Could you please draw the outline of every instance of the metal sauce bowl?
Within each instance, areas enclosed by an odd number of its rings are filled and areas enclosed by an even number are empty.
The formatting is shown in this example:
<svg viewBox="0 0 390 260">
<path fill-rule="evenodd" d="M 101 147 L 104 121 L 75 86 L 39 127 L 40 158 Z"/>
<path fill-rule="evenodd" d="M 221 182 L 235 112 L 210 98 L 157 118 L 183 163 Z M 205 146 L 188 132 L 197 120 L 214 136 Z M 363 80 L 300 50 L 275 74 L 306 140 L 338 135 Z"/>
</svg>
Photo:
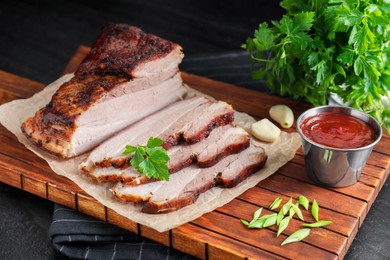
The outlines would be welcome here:
<svg viewBox="0 0 390 260">
<path fill-rule="evenodd" d="M 323 106 L 310 109 L 301 114 L 297 120 L 297 130 L 301 137 L 306 169 L 309 177 L 318 184 L 323 186 L 338 187 L 342 187 L 349 186 L 357 182 L 375 144 L 379 142 L 382 136 L 382 129 L 379 123 L 371 116 L 361 111 L 349 107 L 331 106 Z M 314 142 L 304 135 L 300 127 L 301 123 L 307 118 L 324 112 L 339 113 L 349 115 L 366 123 L 374 129 L 376 136 L 375 140 L 371 144 L 357 148 L 343 149 L 328 147 Z"/>
</svg>

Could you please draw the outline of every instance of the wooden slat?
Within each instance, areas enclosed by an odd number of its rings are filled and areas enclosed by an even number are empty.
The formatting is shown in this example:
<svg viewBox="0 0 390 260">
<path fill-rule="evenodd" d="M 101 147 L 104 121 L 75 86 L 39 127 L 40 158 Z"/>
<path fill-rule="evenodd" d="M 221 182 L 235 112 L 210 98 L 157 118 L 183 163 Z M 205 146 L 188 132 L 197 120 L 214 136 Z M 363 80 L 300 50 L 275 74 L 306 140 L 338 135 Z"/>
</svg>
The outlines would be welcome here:
<svg viewBox="0 0 390 260">
<path fill-rule="evenodd" d="M 0 152 L 0 181 L 77 210 L 126 229 L 163 244 L 177 249 L 202 259 L 278 259 L 282 258 L 317 259 L 330 259 L 343 258 L 372 204 L 388 176 L 390 168 L 390 137 L 386 132 L 381 141 L 374 149 L 358 183 L 350 187 L 340 188 L 326 188 L 315 185 L 306 175 L 302 150 L 301 148 L 292 161 L 288 163 L 271 176 L 229 203 L 191 222 L 169 231 L 161 233 L 127 219 L 96 201 L 68 179 L 53 173 L 45 161 L 36 156 L 19 143 L 15 137 L 2 126 L 0 126 L 0 139 L 3 148 Z M 275 227 L 271 227 L 261 230 L 249 230 L 240 223 L 239 218 L 251 219 L 254 210 L 260 207 L 264 208 L 263 214 L 270 213 L 267 209 L 270 203 L 278 196 L 286 202 L 292 196 L 295 201 L 301 193 L 311 200 L 316 199 L 320 206 L 320 219 L 333 220 L 333 224 L 323 228 L 312 230 L 312 234 L 302 242 L 280 247 L 280 242 L 300 226 L 301 222 L 295 215 L 288 228 L 277 239 Z M 182 73 L 184 81 L 192 87 L 214 97 L 231 103 L 236 109 L 250 114 L 257 118 L 268 117 L 268 109 L 275 104 L 285 104 L 293 108 L 296 117 L 311 106 L 296 101 L 269 95 L 189 74 Z M 0 71 L 0 104 L 18 98 L 27 98 L 43 88 L 42 84 Z M 64 71 L 66 73 L 74 71 L 90 48 L 81 46 Z M 313 221 L 310 212 L 302 211 L 306 221 Z M 294 131 L 293 127 L 287 131 Z"/>
<path fill-rule="evenodd" d="M 231 259 L 228 257 L 234 256 L 240 259 L 246 258 L 253 259 L 281 259 L 283 258 L 271 252 L 257 248 L 253 246 L 236 240 L 232 240 L 224 235 L 213 232 L 193 224 L 185 224 L 172 230 L 172 244 L 175 248 L 199 258 L 204 259 Z M 179 244 L 181 241 L 186 242 L 186 244 Z M 215 258 L 217 254 L 219 256 L 222 256 L 218 258 Z M 197 243 L 192 248 L 193 243 Z"/>
<path fill-rule="evenodd" d="M 348 237 L 357 232 L 358 227 L 358 223 L 357 219 L 351 216 L 346 215 L 335 210 L 324 208 L 320 203 L 320 219 L 329 220 L 337 220 L 331 225 L 324 228 L 331 230 L 340 234 L 344 236 Z M 285 204 L 289 199 L 291 197 L 275 192 L 265 189 L 255 187 L 247 191 L 238 197 L 241 200 L 257 206 L 255 207 L 261 207 L 268 208 L 273 201 L 276 197 L 280 197 Z M 235 200 L 230 203 L 218 209 L 223 212 L 227 213 L 228 209 L 224 208 L 229 206 L 230 208 L 231 204 L 239 203 Z M 307 219 L 311 219 L 310 213 L 303 210 L 302 212 L 306 220 Z M 311 197 L 302 190 L 301 195 L 307 196 L 307 197 L 311 202 L 315 197 Z M 250 219 L 252 217 L 250 213 L 248 216 L 241 216 L 240 218 L 246 218 Z M 298 198 L 294 198 L 294 201 Z"/>
<path fill-rule="evenodd" d="M 366 165 L 371 166 L 373 166 L 380 169 L 376 173 L 380 179 L 386 179 L 389 172 L 389 168 L 387 160 L 389 159 L 388 156 L 373 151 Z M 296 155 L 293 159 L 293 162 L 295 162 L 299 164 L 304 164 L 304 159 L 303 154 L 302 154 L 298 151 Z"/>
<path fill-rule="evenodd" d="M 22 98 L 26 98 L 31 96 L 35 93 L 43 89 L 44 85 L 35 81 L 30 80 L 16 75 L 5 72 L 0 70 L 1 93 L 8 93 L 17 97 Z M 1 99 L 1 103 L 5 103 L 11 100 L 4 99 Z"/>
<path fill-rule="evenodd" d="M 358 199 L 352 198 L 345 195 L 333 192 L 324 188 L 309 184 L 281 175 L 275 174 L 259 183 L 257 186 L 261 188 L 267 189 L 289 196 L 296 198 L 303 193 L 309 198 L 316 199 L 319 204 L 328 209 L 337 209 L 341 213 L 352 216 L 358 218 L 365 214 L 366 203 Z"/>
<path fill-rule="evenodd" d="M 107 220 L 107 222 L 111 223 L 117 226 L 121 227 L 130 231 L 134 233 L 138 234 L 138 224 L 135 222 L 123 216 L 118 214 L 113 210 L 109 208 L 106 208 Z"/>
<path fill-rule="evenodd" d="M 77 210 L 77 204 L 76 193 L 68 188 L 66 189 L 60 187 L 53 183 L 49 182 L 47 188 L 47 199 L 54 202 L 65 206 L 73 209 Z"/>
<path fill-rule="evenodd" d="M 386 140 L 388 140 L 389 139 L 388 134 L 385 133 L 386 130 L 382 129 L 382 130 L 384 134 L 384 136 L 382 138 L 385 142 L 380 142 L 375 145 L 374 150 L 377 152 L 381 153 L 385 155 L 388 155 L 389 151 L 389 147 L 386 142 Z"/>
<path fill-rule="evenodd" d="M 226 236 L 232 239 L 238 240 L 248 244 L 253 245 L 261 249 L 270 251 L 276 254 L 287 258 L 298 259 L 336 259 L 337 255 L 324 250 L 307 243 L 294 243 L 287 245 L 284 247 L 280 246 L 281 243 L 287 236 L 283 234 L 276 238 L 275 237 L 275 232 L 268 229 L 262 229 L 260 233 L 258 230 L 244 228 L 241 222 L 237 219 L 227 215 L 218 213 L 214 211 L 206 214 L 195 220 L 192 223 L 204 228 Z M 314 239 L 311 235 L 308 239 Z"/>
<path fill-rule="evenodd" d="M 327 188 L 342 194 L 344 194 L 367 202 L 371 200 L 373 195 L 375 194 L 375 189 L 371 186 L 366 185 L 358 181 L 356 184 L 349 187 L 337 188 Z M 285 176 L 296 179 L 297 180 L 306 182 L 311 184 L 315 184 L 308 176 L 304 165 L 291 163 L 285 166 L 278 170 L 278 172 Z"/>
<path fill-rule="evenodd" d="M 0 182 L 2 182 L 14 187 L 21 189 L 22 189 L 21 180 L 21 175 L 19 171 L 12 170 L 7 166 L 10 165 L 6 162 L 8 161 L 2 161 L 1 154 L 0 155 Z M 10 158 L 5 157 L 2 158 L 6 160 Z"/>
<path fill-rule="evenodd" d="M 378 168 L 380 167 L 374 165 L 366 164 L 364 169 L 363 172 L 363 173 L 372 177 L 379 178 L 377 179 L 383 180 L 385 178 L 386 174 L 386 170 L 382 168 Z"/>
<path fill-rule="evenodd" d="M 177 249 L 183 252 L 194 256 L 200 259 L 205 259 L 206 257 L 206 247 L 207 243 L 200 239 L 194 239 L 193 233 L 194 235 L 195 231 L 193 230 L 194 226 L 192 225 L 185 224 L 180 227 L 172 230 L 172 246 Z M 187 246 L 190 245 L 192 246 Z"/>
<path fill-rule="evenodd" d="M 140 235 L 167 246 L 170 246 L 171 242 L 170 241 L 170 231 L 163 232 L 159 232 L 151 228 L 146 226 L 140 225 Z"/>
<path fill-rule="evenodd" d="M 342 235 L 332 231 L 326 228 L 322 228 L 318 229 L 314 229 L 311 233 L 312 235 L 306 239 L 305 238 L 306 243 L 313 245 L 313 246 L 327 250 L 335 254 L 341 254 L 345 247 L 347 240 L 347 236 Z M 236 218 L 235 222 L 239 222 L 239 219 L 245 219 L 249 221 L 253 218 L 253 212 L 257 210 L 259 207 L 241 200 L 234 200 L 217 210 L 229 216 Z M 282 233 L 287 236 L 288 236 L 297 230 L 301 228 L 302 221 L 296 218 L 298 217 L 294 215 L 294 218 L 290 220 L 288 228 Z M 309 211 L 303 211 L 305 222 L 315 222 Z M 261 229 L 256 232 L 249 230 L 247 236 L 255 236 L 253 237 L 259 236 L 262 231 Z M 277 229 L 274 225 L 266 229 L 274 231 L 274 240 L 277 240 L 276 235 Z M 275 213 L 267 209 L 267 206 L 263 206 L 262 214 L 268 214 Z M 323 241 L 323 237 L 327 237 L 327 241 L 325 244 Z"/>
<path fill-rule="evenodd" d="M 47 199 L 47 182 L 42 180 L 38 178 L 36 178 L 26 175 L 22 175 L 22 184 L 23 190 L 41 197 Z"/>
<path fill-rule="evenodd" d="M 105 206 L 104 206 L 95 199 L 89 196 L 90 195 L 77 194 L 77 210 L 81 212 L 101 220 L 106 221 L 107 217 L 106 216 L 106 210 Z"/>
</svg>

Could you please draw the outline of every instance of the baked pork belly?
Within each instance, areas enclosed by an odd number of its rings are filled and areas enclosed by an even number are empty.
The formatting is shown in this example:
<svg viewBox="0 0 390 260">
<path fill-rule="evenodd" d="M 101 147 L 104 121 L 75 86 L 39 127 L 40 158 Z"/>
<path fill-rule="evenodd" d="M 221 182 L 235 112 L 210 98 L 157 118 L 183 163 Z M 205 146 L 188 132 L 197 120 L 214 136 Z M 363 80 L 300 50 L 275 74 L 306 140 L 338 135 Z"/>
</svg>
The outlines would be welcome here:
<svg viewBox="0 0 390 260">
<path fill-rule="evenodd" d="M 91 50 L 69 81 L 62 84 L 52 97 L 51 101 L 37 112 L 34 117 L 27 119 L 22 125 L 22 130 L 33 143 L 58 156 L 68 158 L 82 153 L 89 150 L 118 131 L 182 98 L 185 91 L 179 71 L 178 66 L 183 57 L 182 49 L 179 45 L 150 34 L 146 34 L 138 28 L 122 24 L 108 24 L 94 44 Z"/>
<path fill-rule="evenodd" d="M 247 132 L 241 128 L 230 125 L 226 125 L 217 128 L 212 131 L 208 137 L 196 143 L 190 144 L 180 144 L 171 148 L 167 153 L 169 155 L 170 159 L 168 163 L 168 167 L 171 174 L 191 165 L 195 160 L 200 168 L 207 168 L 212 166 L 225 157 L 231 154 L 240 152 L 249 146 L 249 136 Z M 109 181 L 113 182 L 117 181 L 121 181 L 129 185 L 137 185 L 151 182 L 157 180 L 148 178 L 143 174 L 138 173 L 134 167 L 120 168 L 111 167 L 100 168 L 96 168 L 89 172 L 89 175 L 100 182 Z"/>
<path fill-rule="evenodd" d="M 207 168 L 200 168 L 195 165 L 192 165 L 179 171 L 171 176 L 169 181 L 159 181 L 136 186 L 132 186 L 119 182 L 112 189 L 113 194 L 118 198 L 125 201 L 142 202 L 142 211 L 146 213 L 164 213 L 174 211 L 194 203 L 200 194 L 215 186 L 221 186 L 227 188 L 234 187 L 252 174 L 258 171 L 265 164 L 267 157 L 263 149 L 258 147 L 249 147 L 249 148 L 237 154 L 230 155 L 211 167 Z"/>
<path fill-rule="evenodd" d="M 163 140 L 163 146 L 167 151 L 181 141 L 189 143 L 193 143 L 201 140 L 207 137 L 214 128 L 232 123 L 234 119 L 234 111 L 230 105 L 221 101 L 213 102 L 206 98 L 202 97 L 198 97 L 177 102 L 154 114 L 123 130 L 100 145 L 92 151 L 86 161 L 79 166 L 85 172 L 91 172 L 97 168 L 105 168 L 110 167 L 123 169 L 128 167 L 131 157 L 122 155 L 126 145 L 145 145 L 151 136 L 159 138 Z"/>
</svg>

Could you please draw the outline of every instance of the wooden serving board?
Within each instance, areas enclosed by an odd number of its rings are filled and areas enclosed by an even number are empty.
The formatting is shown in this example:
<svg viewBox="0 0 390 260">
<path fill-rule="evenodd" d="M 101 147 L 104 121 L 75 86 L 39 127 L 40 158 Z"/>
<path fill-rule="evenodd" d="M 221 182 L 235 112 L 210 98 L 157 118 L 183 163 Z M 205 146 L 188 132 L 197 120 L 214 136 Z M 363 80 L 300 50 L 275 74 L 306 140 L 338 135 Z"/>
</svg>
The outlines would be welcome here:
<svg viewBox="0 0 390 260">
<path fill-rule="evenodd" d="M 45 161 L 35 155 L 18 142 L 16 138 L 2 126 L 0 126 L 0 141 L 2 145 L 0 152 L 0 181 L 26 191 L 129 230 L 163 244 L 203 259 L 238 259 L 253 258 L 278 259 L 282 258 L 305 259 L 340 259 L 344 257 L 366 215 L 388 176 L 390 167 L 390 136 L 386 133 L 374 149 L 359 182 L 352 186 L 344 188 L 325 188 L 317 186 L 306 176 L 301 148 L 292 160 L 271 176 L 229 203 L 191 222 L 166 232 L 160 233 L 150 228 L 140 225 L 117 214 L 112 210 L 105 207 L 87 194 L 71 181 L 54 173 Z M 277 239 L 274 227 L 259 230 L 247 229 L 240 223 L 239 218 L 250 220 L 254 211 L 260 207 L 264 207 L 262 214 L 269 213 L 268 207 L 278 195 L 286 202 L 290 196 L 296 199 L 302 194 L 311 200 L 316 199 L 320 206 L 320 218 L 334 221 L 332 225 L 322 228 L 312 229 L 310 236 L 300 243 L 294 243 L 281 247 L 280 243 L 289 235 L 300 227 L 301 221 L 293 218 L 286 230 Z M 296 117 L 310 106 L 291 100 L 265 94 L 193 75 L 183 73 L 183 79 L 189 86 L 233 105 L 236 110 L 245 112 L 257 118 L 268 117 L 268 111 L 271 106 L 277 104 L 286 104 L 293 109 Z M 26 98 L 43 89 L 44 85 L 0 70 L 0 104 L 19 98 Z M 90 48 L 81 46 L 66 68 L 65 72 L 73 72 Z M 303 211 L 305 219 L 313 221 L 308 211 Z"/>
</svg>

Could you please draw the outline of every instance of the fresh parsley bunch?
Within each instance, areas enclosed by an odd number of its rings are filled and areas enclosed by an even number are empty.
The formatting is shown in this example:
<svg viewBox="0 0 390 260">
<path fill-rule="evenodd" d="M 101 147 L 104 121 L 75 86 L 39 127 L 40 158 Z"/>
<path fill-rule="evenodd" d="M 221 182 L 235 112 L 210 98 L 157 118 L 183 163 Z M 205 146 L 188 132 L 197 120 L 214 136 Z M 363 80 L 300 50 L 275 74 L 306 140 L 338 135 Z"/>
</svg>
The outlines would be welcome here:
<svg viewBox="0 0 390 260">
<path fill-rule="evenodd" d="M 149 178 L 154 178 L 164 180 L 169 180 L 169 171 L 167 163 L 170 159 L 166 152 L 166 150 L 161 146 L 163 142 L 162 140 L 158 138 L 150 137 L 148 141 L 146 146 L 137 145 L 137 146 L 126 145 L 125 150 L 122 154 L 125 155 L 129 155 L 134 154 L 130 162 L 132 166 L 136 168 L 138 172 L 145 174 Z"/>
<path fill-rule="evenodd" d="M 353 107 L 362 110 L 376 118 L 390 132 L 390 109 L 384 105 L 385 99 L 389 99 L 390 70 L 390 0 L 371 1 L 353 0 L 283 0 L 280 5 L 287 11 L 280 21 L 272 21 L 272 28 L 266 23 L 260 24 L 254 34 L 254 38 L 249 38 L 243 46 L 251 55 L 252 64 L 260 64 L 259 69 L 253 71 L 253 78 L 258 79 L 264 79 L 271 90 L 282 95 L 289 95 L 295 98 L 304 98 L 315 106 L 327 104 L 327 99 L 332 92 L 337 94 Z"/>
</svg>

